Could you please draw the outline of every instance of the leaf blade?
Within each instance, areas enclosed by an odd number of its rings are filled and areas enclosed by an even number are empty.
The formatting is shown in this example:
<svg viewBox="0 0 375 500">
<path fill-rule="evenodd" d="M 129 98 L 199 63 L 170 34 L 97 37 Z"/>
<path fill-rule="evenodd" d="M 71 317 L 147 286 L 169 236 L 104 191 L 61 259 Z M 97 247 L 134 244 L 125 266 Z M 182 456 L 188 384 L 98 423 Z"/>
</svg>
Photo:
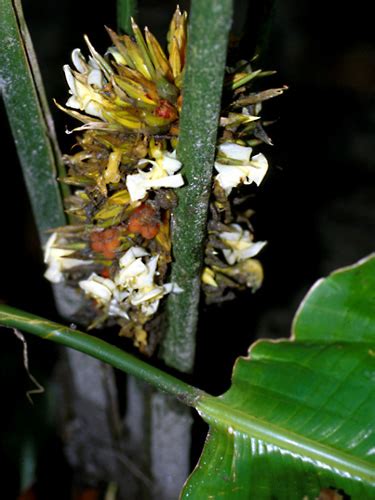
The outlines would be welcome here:
<svg viewBox="0 0 375 500">
<path fill-rule="evenodd" d="M 335 271 L 323 281 L 319 281 L 310 290 L 298 309 L 292 325 L 292 333 L 300 339 L 308 339 L 312 338 L 330 342 L 336 339 L 363 342 L 372 342 L 375 337 L 375 264 L 374 253 L 353 265 Z M 324 321 L 326 327 L 324 331 L 319 328 L 319 323 Z"/>
<path fill-rule="evenodd" d="M 202 395 L 195 407 L 212 428 L 198 466 L 185 486 L 182 498 L 200 498 L 211 495 L 215 498 L 234 498 L 287 499 L 316 498 L 322 488 L 336 487 L 355 498 L 371 498 L 375 493 L 375 434 L 372 423 L 375 419 L 375 394 L 373 381 L 375 377 L 375 335 L 361 336 L 365 341 L 359 342 L 356 329 L 350 338 L 346 330 L 341 338 L 337 335 L 329 342 L 322 340 L 320 334 L 315 341 L 312 333 L 300 339 L 297 327 L 294 340 L 260 341 L 253 345 L 247 358 L 240 358 L 235 365 L 231 388 L 221 397 Z M 347 273 L 343 281 L 351 289 L 350 294 L 359 293 L 365 276 L 371 281 L 375 257 L 373 256 L 341 272 Z M 325 290 L 327 283 L 323 279 L 315 288 Z M 322 292 L 320 299 L 327 305 L 327 297 Z M 335 281 L 340 273 L 333 273 Z M 336 287 L 340 295 L 343 290 Z M 309 295 L 304 303 L 308 303 Z"/>
<path fill-rule="evenodd" d="M 0 76 L 1 90 L 25 179 L 41 242 L 45 242 L 47 236 L 45 231 L 53 227 L 64 225 L 66 221 L 59 187 L 56 180 L 59 163 L 59 154 L 52 130 L 53 125 L 48 110 L 40 79 L 38 69 L 33 75 L 36 60 L 26 28 L 19 2 L 14 5 L 10 0 L 0 0 L 0 41 L 2 48 L 0 55 Z M 28 51 L 33 53 L 28 56 Z"/>
</svg>

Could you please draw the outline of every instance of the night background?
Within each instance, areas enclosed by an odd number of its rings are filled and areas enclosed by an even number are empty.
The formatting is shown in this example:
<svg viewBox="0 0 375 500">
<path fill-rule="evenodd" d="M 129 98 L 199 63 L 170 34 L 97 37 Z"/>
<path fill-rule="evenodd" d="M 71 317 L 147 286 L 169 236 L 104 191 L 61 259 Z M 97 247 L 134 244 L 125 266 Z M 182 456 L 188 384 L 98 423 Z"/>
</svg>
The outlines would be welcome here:
<svg viewBox="0 0 375 500">
<path fill-rule="evenodd" d="M 270 87 L 289 86 L 283 96 L 264 103 L 265 115 L 276 122 L 267 129 L 275 146 L 261 146 L 271 165 L 268 175 L 251 204 L 256 213 L 253 219 L 256 239 L 269 241 L 260 256 L 265 272 L 264 286 L 254 295 L 246 291 L 234 302 L 206 307 L 203 303 L 198 340 L 197 367 L 192 382 L 208 392 L 219 394 L 228 388 L 233 362 L 237 356 L 246 354 L 248 346 L 259 337 L 288 337 L 293 315 L 305 293 L 316 280 L 337 268 L 351 264 L 374 251 L 375 204 L 374 137 L 375 123 L 375 40 L 373 32 L 373 18 L 365 2 L 350 3 L 314 1 L 276 0 L 268 30 L 261 68 L 278 70 L 265 85 Z M 39 498 L 68 499 L 72 473 L 63 457 L 61 444 L 51 421 L 46 418 L 51 397 L 35 395 L 32 407 L 24 395 L 31 385 L 23 366 L 22 345 L 10 330 L 1 329 L 0 385 L 2 402 L 1 453 L 4 499 L 16 499 L 19 476 L 17 454 L 28 433 L 38 433 L 42 443 L 38 476 L 41 483 Z M 2 268 L 0 286 L 0 302 L 58 321 L 49 284 L 43 277 L 44 268 L 37 235 L 15 148 L 1 101 L 2 188 L 1 205 L 2 233 Z M 38 57 L 62 152 L 68 152 L 74 139 L 64 134 L 65 127 L 73 122 L 53 105 L 52 98 L 63 104 L 69 95 L 61 67 L 70 61 L 70 51 L 76 47 L 84 47 L 83 34 L 87 33 L 100 53 L 110 44 L 103 25 L 115 28 L 115 0 L 98 4 L 87 1 L 48 2 L 44 0 L 24 0 L 24 11 Z M 27 335 L 31 373 L 44 385 L 48 386 L 60 351 L 54 346 Z M 163 41 L 175 2 L 139 1 L 138 25 L 146 25 Z M 262 20 L 263 7 L 254 7 L 253 20 L 247 19 L 246 32 L 240 45 L 243 56 L 251 57 L 254 51 L 256 20 Z M 198 458 L 206 428 L 197 422 L 194 429 L 193 462 Z M 246 2 L 238 0 L 239 13 Z M 51 483 L 58 488 L 51 497 Z M 188 2 L 180 2 L 181 8 L 188 8 Z"/>
</svg>

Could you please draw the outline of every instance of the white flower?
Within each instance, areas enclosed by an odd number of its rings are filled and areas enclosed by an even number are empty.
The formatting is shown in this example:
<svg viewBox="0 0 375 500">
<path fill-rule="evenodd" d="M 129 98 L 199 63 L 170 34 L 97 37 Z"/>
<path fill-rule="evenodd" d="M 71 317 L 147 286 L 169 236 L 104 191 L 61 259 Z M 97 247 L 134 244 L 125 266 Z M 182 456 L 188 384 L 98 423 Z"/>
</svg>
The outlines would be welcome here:
<svg viewBox="0 0 375 500">
<path fill-rule="evenodd" d="M 159 305 L 160 300 L 155 300 L 157 301 L 149 302 L 145 302 L 141 304 L 141 309 L 142 313 L 146 316 L 151 316 L 156 313 Z"/>
<path fill-rule="evenodd" d="M 48 266 L 46 272 L 44 273 L 44 277 L 53 283 L 59 283 L 64 281 L 64 271 L 68 270 L 75 267 L 92 264 L 93 261 L 89 260 L 84 260 L 67 257 L 75 252 L 71 249 L 58 248 L 57 243 L 62 245 L 64 241 L 58 242 L 58 235 L 55 231 L 47 241 L 44 253 L 44 261 Z"/>
<path fill-rule="evenodd" d="M 142 247 L 133 247 L 120 259 L 120 270 L 116 278 L 116 282 L 120 288 L 124 288 L 130 292 L 128 300 L 132 306 L 137 306 L 148 302 L 148 306 L 152 303 L 152 307 L 143 307 L 142 310 L 146 315 L 150 315 L 157 310 L 159 301 L 166 293 L 163 286 L 159 286 L 154 283 L 154 277 L 156 272 L 159 255 L 153 256 L 146 263 L 142 261 L 142 256 L 148 255 Z"/>
<path fill-rule="evenodd" d="M 87 279 L 79 282 L 79 286 L 88 295 L 95 299 L 99 304 L 103 306 L 109 316 L 126 318 L 124 319 L 130 319 L 127 311 L 132 307 L 139 308 L 145 316 L 151 316 L 157 311 L 160 300 L 163 296 L 171 292 L 178 293 L 182 291 L 177 285 L 170 283 L 159 285 L 155 284 L 154 279 L 157 272 L 157 263 L 160 255 L 151 256 L 144 248 L 135 246 L 130 248 L 119 260 L 119 270 L 116 274 L 113 280 L 101 277 L 94 273 Z"/>
<path fill-rule="evenodd" d="M 109 316 L 115 317 L 119 317 L 130 320 L 130 318 L 126 311 L 122 308 L 120 303 L 115 299 L 113 299 L 110 303 L 108 308 L 108 312 Z"/>
<path fill-rule="evenodd" d="M 170 153 L 167 151 L 163 152 L 161 151 L 156 160 L 157 165 L 164 169 L 170 175 L 174 174 L 177 171 L 182 167 L 182 163 L 176 158 L 176 149 Z M 143 160 L 144 163 L 150 160 Z"/>
<path fill-rule="evenodd" d="M 242 183 L 247 184 L 255 182 L 259 187 L 268 169 L 268 161 L 262 153 L 257 154 L 251 158 L 252 148 L 228 142 L 220 145 L 218 149 L 219 151 L 219 159 L 215 163 L 215 168 L 218 173 L 216 180 L 228 196 L 232 189 Z M 231 160 L 240 164 L 225 164 Z M 220 162 L 221 158 L 225 163 Z"/>
<path fill-rule="evenodd" d="M 253 257 L 259 253 L 262 248 L 266 245 L 266 241 L 253 242 L 252 234 L 248 230 L 244 230 L 237 224 L 231 224 L 230 226 L 234 231 L 227 231 L 219 233 L 220 238 L 228 248 L 222 250 L 228 264 L 232 265 L 236 263 Z"/>
<path fill-rule="evenodd" d="M 88 114 L 99 118 L 103 118 L 101 106 L 102 100 L 101 96 L 87 83 L 85 83 L 74 76 L 72 70 L 67 64 L 63 67 L 66 79 L 69 86 L 71 96 L 66 103 L 67 106 L 74 109 L 78 109 L 84 111 Z"/>
<path fill-rule="evenodd" d="M 142 261 L 142 257 L 149 256 L 148 252 L 141 247 L 132 247 L 122 256 L 119 262 L 120 268 L 119 272 L 117 274 L 115 279 L 118 286 L 124 288 L 139 289 L 151 285 L 153 281 L 157 263 L 158 255 L 151 258 L 147 264 Z"/>
<path fill-rule="evenodd" d="M 81 280 L 79 283 L 80 288 L 92 297 L 102 304 L 106 304 L 110 302 L 113 296 L 115 285 L 113 281 L 107 278 L 104 278 L 93 272 L 87 280 Z"/>
<path fill-rule="evenodd" d="M 77 72 L 73 72 L 69 65 L 64 65 L 63 69 L 70 91 L 71 96 L 66 103 L 68 107 L 84 111 L 88 114 L 96 117 L 103 118 L 102 107 L 103 99 L 98 91 L 102 88 L 105 82 L 105 78 L 102 70 L 96 59 L 90 56 L 88 63 L 79 48 L 73 50 L 72 55 L 72 60 Z"/>
<path fill-rule="evenodd" d="M 149 255 L 147 251 L 143 248 L 138 246 L 134 246 L 129 249 L 121 258 L 119 262 L 120 267 L 125 267 L 132 263 L 133 261 L 139 257 L 141 257 Z"/>
<path fill-rule="evenodd" d="M 126 311 L 127 306 L 124 300 L 128 295 L 128 293 L 120 293 L 115 284 L 112 280 L 100 276 L 93 272 L 87 280 L 81 280 L 79 283 L 80 288 L 89 296 L 95 299 L 100 304 L 106 308 L 109 316 L 121 317 L 129 320 L 129 316 Z"/>
<path fill-rule="evenodd" d="M 151 189 L 157 189 L 162 187 L 169 188 L 176 188 L 180 187 L 185 183 L 181 174 L 174 174 L 180 169 L 182 165 L 180 161 L 176 159 L 175 150 L 171 153 L 165 152 L 160 152 L 160 156 L 155 160 L 143 159 L 138 162 L 138 165 L 142 165 L 146 163 L 150 163 L 154 166 L 147 172 L 139 170 L 138 174 L 132 174 L 127 176 L 126 185 L 132 201 L 140 200 L 145 197 L 147 191 Z"/>
<path fill-rule="evenodd" d="M 100 89 L 103 87 L 105 80 L 104 76 L 98 64 L 90 55 L 88 64 L 85 58 L 82 54 L 79 48 L 75 48 L 72 53 L 72 61 L 77 71 L 81 74 L 86 76 L 87 82 L 88 84 Z"/>
<path fill-rule="evenodd" d="M 220 153 L 226 156 L 227 158 L 235 160 L 240 160 L 249 161 L 252 152 L 252 148 L 243 146 L 233 143 L 222 143 L 218 148 Z"/>
</svg>

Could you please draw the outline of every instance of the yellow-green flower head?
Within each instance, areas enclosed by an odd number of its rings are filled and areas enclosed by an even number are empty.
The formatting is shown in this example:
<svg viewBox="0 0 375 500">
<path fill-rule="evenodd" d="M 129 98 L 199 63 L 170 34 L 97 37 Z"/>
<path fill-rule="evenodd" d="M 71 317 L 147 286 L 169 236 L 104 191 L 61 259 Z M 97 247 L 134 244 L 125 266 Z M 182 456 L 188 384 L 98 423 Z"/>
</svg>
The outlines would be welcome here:
<svg viewBox="0 0 375 500">
<path fill-rule="evenodd" d="M 63 67 L 71 96 L 66 103 L 67 109 L 63 110 L 86 124 L 78 129 L 97 129 L 117 131 L 137 131 L 147 134 L 167 132 L 173 134 L 172 126 L 178 119 L 181 102 L 180 94 L 186 47 L 186 13 L 182 13 L 177 9 L 172 19 L 168 36 L 168 57 L 164 52 L 156 39 L 146 27 L 144 36 L 133 20 L 134 39 L 126 35 L 119 35 L 108 29 L 113 45 L 108 50 L 104 57 L 96 51 L 87 36 L 84 37 L 90 53 L 88 61 L 78 48 L 72 52 L 73 69 L 67 65 Z"/>
<path fill-rule="evenodd" d="M 46 277 L 56 283 L 68 278 L 89 298 L 95 301 L 96 317 L 90 327 L 116 322 L 121 328 L 120 334 L 133 338 L 135 345 L 146 352 L 148 335 L 152 333 L 154 326 L 150 320 L 157 312 L 161 301 L 166 295 L 183 291 L 174 283 L 165 283 L 172 260 L 171 222 L 178 197 L 174 191 L 184 185 L 182 164 L 176 156 L 179 130 L 179 116 L 182 103 L 182 85 L 186 54 L 186 14 L 177 9 L 170 23 L 165 52 L 147 27 L 142 32 L 132 20 L 133 36 L 120 35 L 107 28 L 112 44 L 103 56 L 97 52 L 88 37 L 84 36 L 88 51 L 85 56 L 78 47 L 71 53 L 72 64 L 63 66 L 70 94 L 63 110 L 83 123 L 77 130 L 85 131 L 77 137 L 78 150 L 64 157 L 69 173 L 62 181 L 81 188 L 67 199 L 67 211 L 73 218 L 72 230 L 58 228 L 47 244 L 45 261 L 48 266 Z M 253 241 L 253 234 L 240 226 L 246 215 L 231 208 L 230 192 L 247 184 L 260 185 L 267 172 L 268 162 L 262 153 L 254 154 L 253 150 L 261 141 L 272 144 L 263 128 L 260 113 L 262 102 L 280 93 L 283 89 L 253 92 L 252 81 L 270 73 L 254 69 L 244 60 L 231 68 L 227 68 L 224 89 L 211 201 L 212 218 L 209 223 L 205 265 L 201 276 L 203 287 L 210 301 L 223 300 L 228 289 L 258 288 L 264 278 L 261 263 L 254 258 L 266 243 Z"/>
</svg>

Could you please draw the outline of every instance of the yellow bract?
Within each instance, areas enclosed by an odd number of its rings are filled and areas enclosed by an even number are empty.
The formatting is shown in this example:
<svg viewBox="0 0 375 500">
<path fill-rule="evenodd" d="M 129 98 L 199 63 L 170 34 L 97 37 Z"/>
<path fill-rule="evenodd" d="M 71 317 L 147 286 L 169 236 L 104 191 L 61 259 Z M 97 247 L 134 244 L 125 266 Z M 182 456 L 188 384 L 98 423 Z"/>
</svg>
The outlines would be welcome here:
<svg viewBox="0 0 375 500">
<path fill-rule="evenodd" d="M 169 62 L 172 69 L 173 76 L 176 81 L 176 85 L 180 88 L 182 83 L 181 76 L 185 61 L 186 43 L 186 24 L 187 16 L 186 12 L 183 13 L 177 8 L 171 22 L 169 32 L 167 36 L 169 56 Z"/>
<path fill-rule="evenodd" d="M 186 43 L 186 13 L 182 14 L 178 8 L 173 17 L 168 36 L 169 57 L 165 54 L 155 37 L 146 28 L 144 36 L 136 23 L 132 20 L 134 40 L 127 35 L 119 35 L 107 28 L 114 46 L 109 48 L 105 57 L 101 56 L 94 48 L 87 36 L 84 37 L 91 55 L 88 62 L 78 49 L 73 50 L 72 59 L 76 72 L 66 65 L 64 69 L 71 95 L 66 106 L 85 113 L 62 108 L 68 113 L 86 124 L 77 130 L 126 130 L 145 134 L 166 133 L 178 117 L 177 105 L 181 84 L 181 74 L 184 66 Z"/>
</svg>

